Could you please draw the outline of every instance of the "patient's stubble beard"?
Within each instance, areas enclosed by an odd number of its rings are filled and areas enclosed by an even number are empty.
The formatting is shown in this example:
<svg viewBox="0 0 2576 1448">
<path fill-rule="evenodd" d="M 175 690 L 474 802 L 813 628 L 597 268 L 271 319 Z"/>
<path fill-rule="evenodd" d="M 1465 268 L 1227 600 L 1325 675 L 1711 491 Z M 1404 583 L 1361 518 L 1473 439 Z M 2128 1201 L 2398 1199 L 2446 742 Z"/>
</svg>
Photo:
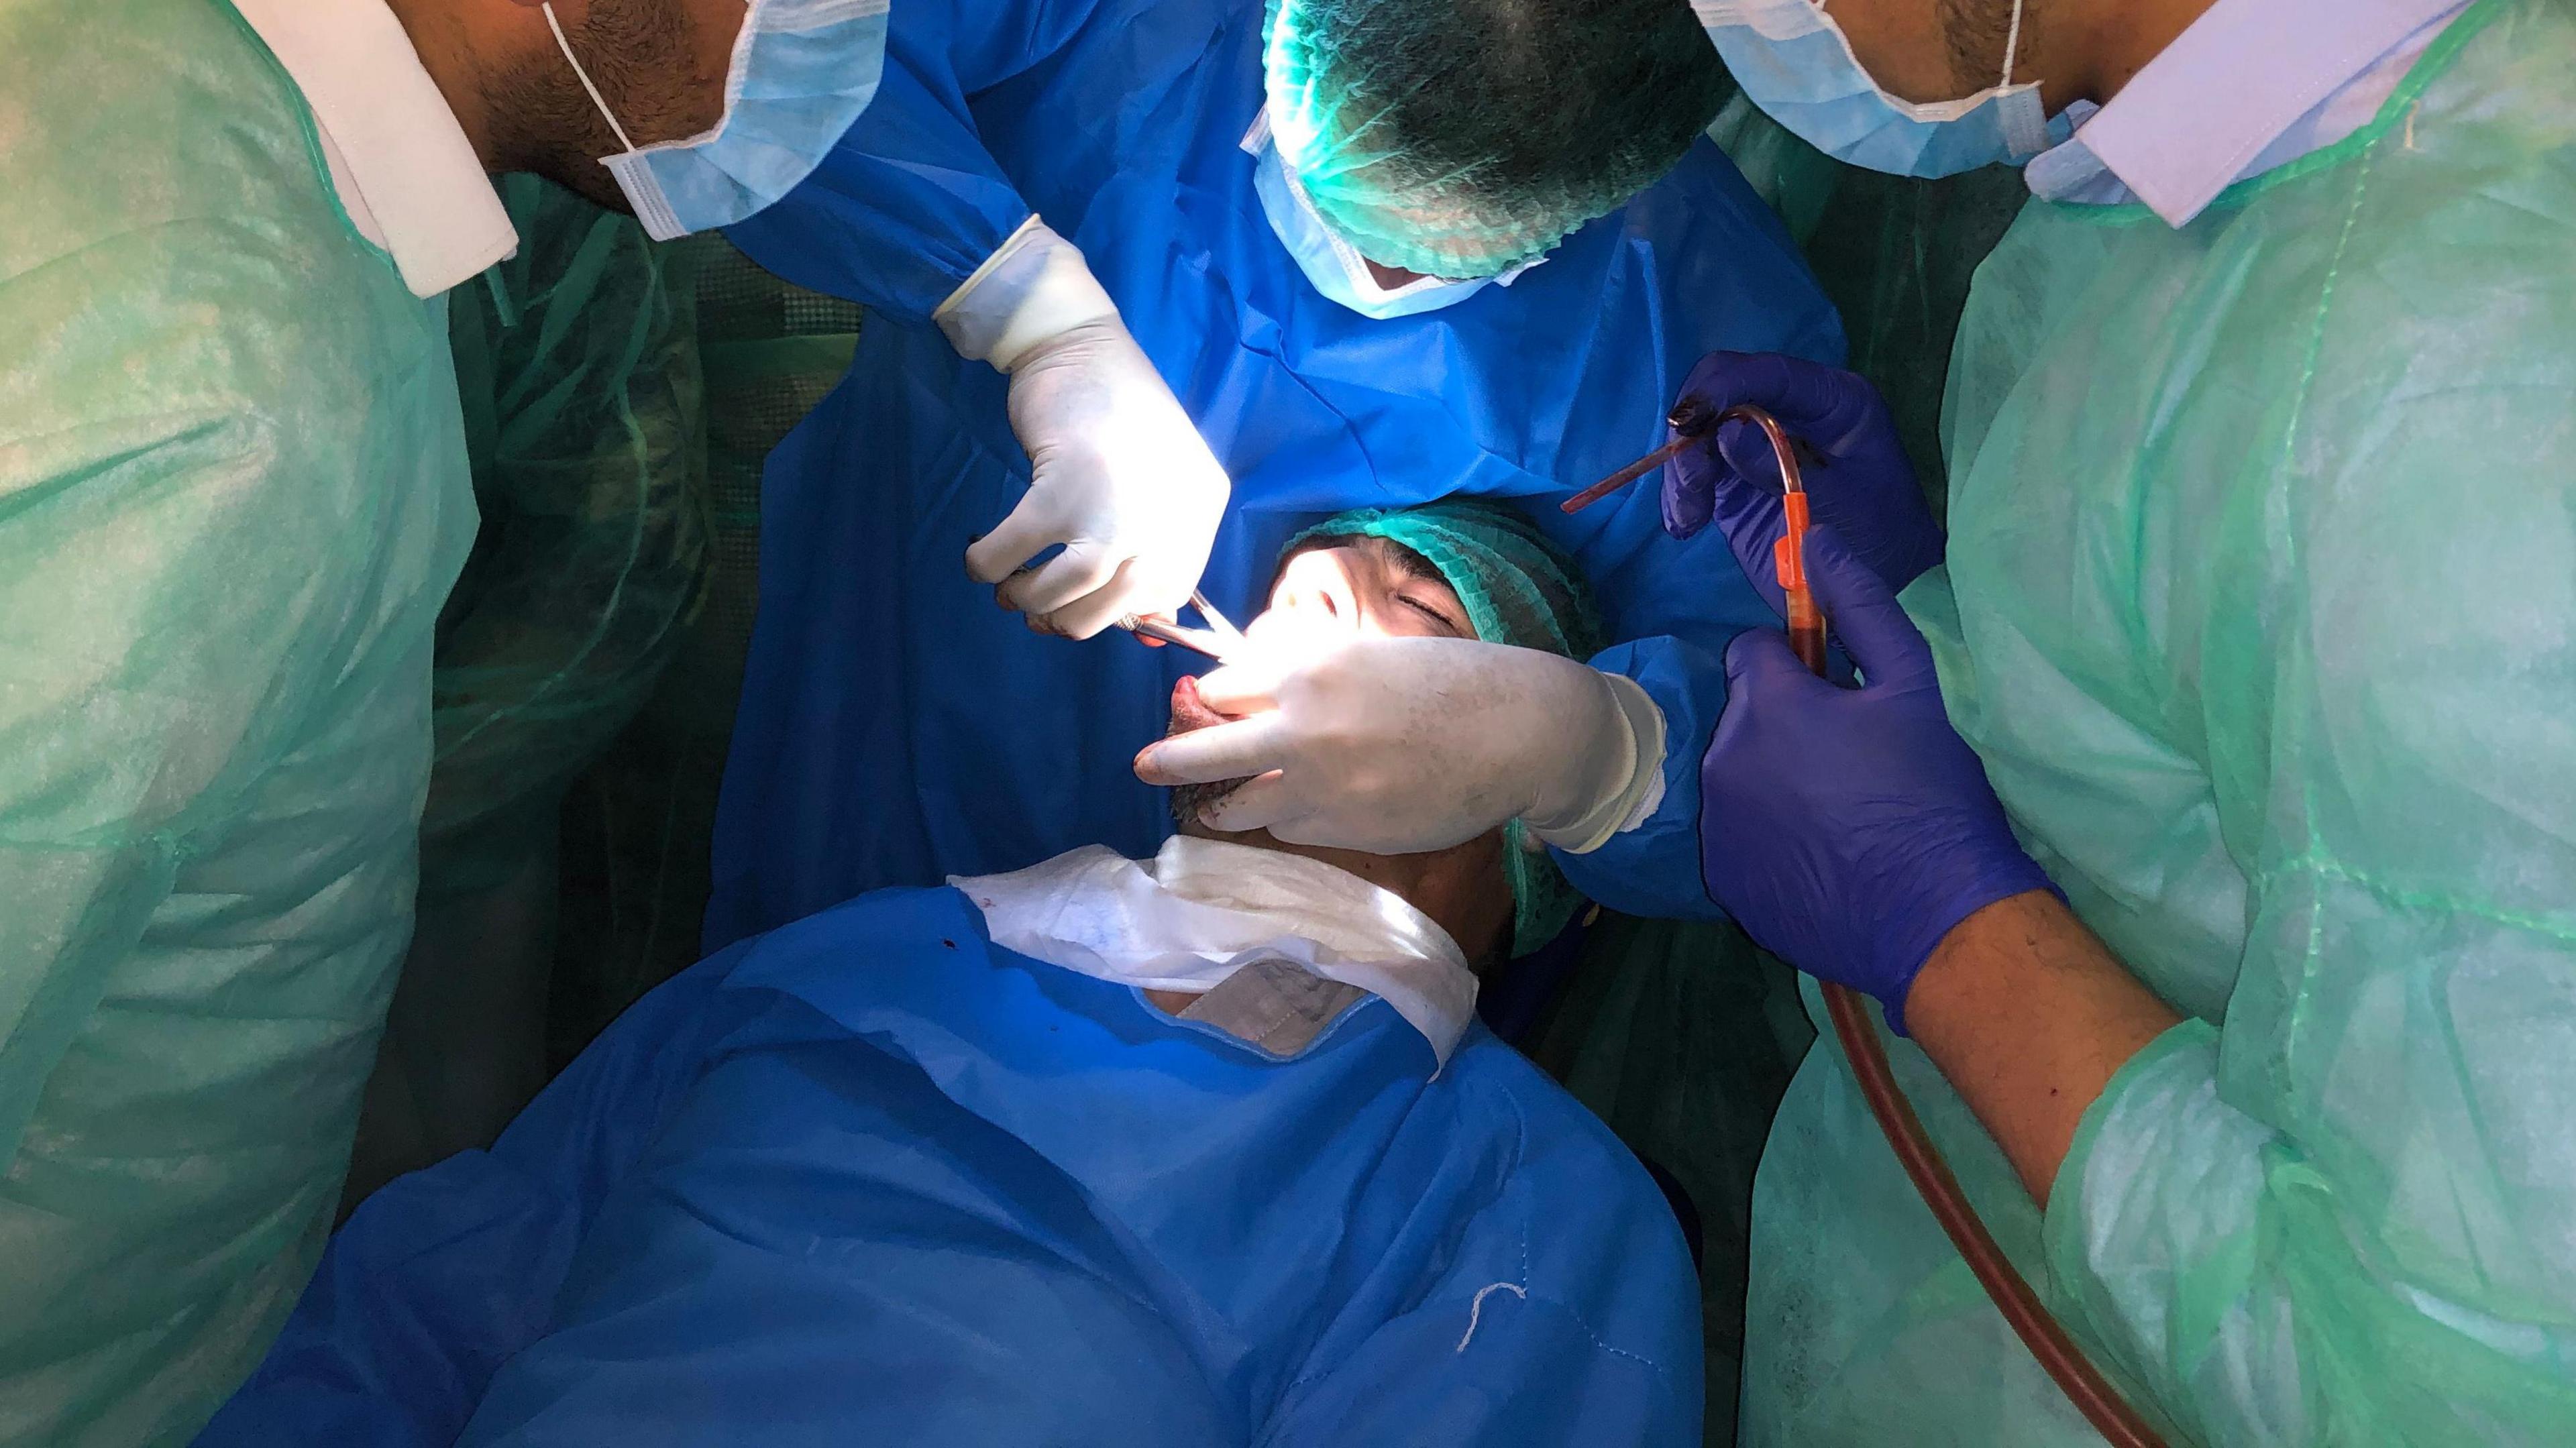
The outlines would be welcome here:
<svg viewBox="0 0 2576 1448">
<path fill-rule="evenodd" d="M 1182 784 L 1171 787 L 1169 804 L 1172 821 L 1180 829 L 1204 828 L 1200 814 L 1208 806 L 1247 780 L 1242 778 L 1210 782 Z M 1168 721 L 1166 738 L 1210 726 L 1188 720 L 1176 711 Z"/>
</svg>

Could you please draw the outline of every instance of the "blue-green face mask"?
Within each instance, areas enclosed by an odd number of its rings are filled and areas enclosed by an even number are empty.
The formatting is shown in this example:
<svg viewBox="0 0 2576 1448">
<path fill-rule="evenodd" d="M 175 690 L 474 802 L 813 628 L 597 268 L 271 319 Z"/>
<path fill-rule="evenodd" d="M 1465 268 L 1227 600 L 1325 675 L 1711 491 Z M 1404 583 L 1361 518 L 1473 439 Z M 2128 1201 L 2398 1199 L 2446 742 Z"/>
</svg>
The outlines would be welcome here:
<svg viewBox="0 0 2576 1448">
<path fill-rule="evenodd" d="M 1889 93 L 1862 67 L 1840 25 L 1813 0 L 1696 0 L 1697 16 L 1746 95 L 1776 121 L 1821 151 L 1857 166 L 1894 174 L 1937 179 L 1999 162 L 2021 163 L 2071 134 L 2071 126 L 2047 118 L 2037 82 L 2012 83 L 2012 69 L 2021 31 L 2022 5 L 2016 1 L 2002 74 L 1996 86 L 1959 100 L 1934 104 L 1910 103 Z"/>
<path fill-rule="evenodd" d="M 740 222 L 773 204 L 810 175 L 872 100 L 879 84 L 888 22 L 888 0 L 751 0 L 730 58 L 723 114 L 714 128 L 693 138 L 636 148 L 589 78 L 549 3 L 541 7 L 560 49 L 625 150 L 599 160 L 615 178 L 639 221 L 654 240 L 667 240 Z"/>
</svg>

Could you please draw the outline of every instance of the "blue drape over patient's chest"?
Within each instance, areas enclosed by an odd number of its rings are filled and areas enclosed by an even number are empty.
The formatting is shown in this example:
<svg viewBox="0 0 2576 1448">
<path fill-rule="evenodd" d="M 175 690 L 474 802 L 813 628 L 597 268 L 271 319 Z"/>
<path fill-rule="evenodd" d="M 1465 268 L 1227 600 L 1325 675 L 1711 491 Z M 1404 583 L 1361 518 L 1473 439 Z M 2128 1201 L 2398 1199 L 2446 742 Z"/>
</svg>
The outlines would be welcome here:
<svg viewBox="0 0 2576 1448">
<path fill-rule="evenodd" d="M 1697 1441 L 1700 1399 L 1698 1311 L 1681 1234 L 1646 1174 L 1601 1124 L 1515 1052 L 1475 1026 L 1435 1078 L 1430 1044 L 1381 1000 L 1363 1000 L 1291 1061 L 1153 1008 L 1132 990 L 991 947 L 966 897 L 943 889 L 882 892 L 719 955 L 648 995 L 556 1081 L 489 1152 L 467 1152 L 379 1191 L 350 1219 L 264 1368 L 200 1444 L 1032 1444 L 1535 1444 Z"/>
</svg>

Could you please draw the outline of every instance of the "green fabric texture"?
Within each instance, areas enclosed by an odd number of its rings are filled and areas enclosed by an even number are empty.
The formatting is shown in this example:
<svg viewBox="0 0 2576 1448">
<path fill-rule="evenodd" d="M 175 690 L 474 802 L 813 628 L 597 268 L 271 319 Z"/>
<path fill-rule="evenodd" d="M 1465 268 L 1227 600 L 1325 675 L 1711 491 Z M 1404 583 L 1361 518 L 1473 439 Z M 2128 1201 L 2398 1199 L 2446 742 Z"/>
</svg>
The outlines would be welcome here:
<svg viewBox="0 0 2576 1448">
<path fill-rule="evenodd" d="M 517 254 L 451 295 L 449 325 L 480 523 L 472 554 L 440 617 L 432 682 L 435 759 L 423 821 L 418 920 L 370 1087 L 344 1199 L 351 1202 L 398 1174 L 489 1143 L 545 1081 L 547 1003 L 558 935 L 558 818 L 566 788 L 640 709 L 674 652 L 710 571 L 704 399 L 688 281 L 673 252 L 650 243 L 639 225 L 530 175 L 503 178 L 498 189 L 522 240 Z"/>
<path fill-rule="evenodd" d="M 795 287 L 756 266 L 719 233 L 706 233 L 658 248 L 691 287 L 705 408 L 706 481 L 712 502 L 711 576 L 700 604 L 691 610 L 652 698 L 570 789 L 561 814 L 564 902 L 548 1013 L 551 1056 L 558 1070 L 645 991 L 695 962 L 711 878 L 710 839 L 757 598 L 760 473 L 769 451 L 847 374 L 862 316 L 857 304 Z"/>
<path fill-rule="evenodd" d="M 1448 500 L 1404 509 L 1365 508 L 1347 511 L 1299 534 L 1287 546 L 1290 553 L 1314 541 L 1353 536 L 1379 537 L 1405 548 L 1431 564 L 1459 597 L 1478 639 L 1585 660 L 1603 648 L 1599 606 L 1571 560 L 1519 513 L 1505 506 L 1468 500 Z M 1530 849 L 1520 820 L 1505 826 L 1505 866 L 1516 903 L 1512 955 L 1524 956 L 1550 943 L 1569 921 L 1583 900 L 1546 852 Z"/>
<path fill-rule="evenodd" d="M 1679 0 L 1456 0 L 1428 5 L 1405 0 L 1268 0 L 1265 36 L 1265 82 L 1273 141 L 1320 217 L 1364 256 L 1383 265 L 1451 279 L 1487 278 L 1537 258 L 1582 224 L 1611 210 L 1670 170 L 1725 101 L 1729 81 L 1688 6 Z"/>
<path fill-rule="evenodd" d="M 1894 1042 L 1898 1075 L 1990 1224 L 2096 1359 L 2188 1443 L 2569 1444 L 2576 1432 L 2576 856 L 2576 266 L 2576 14 L 2561 0 L 2482 0 L 2448 29 L 2370 127 L 2318 155 L 2234 188 L 2181 230 L 2138 208 L 2031 204 L 1980 272 L 1952 365 L 1950 560 L 1904 599 L 1934 643 L 1949 708 L 2029 845 L 2115 954 L 2190 1019 L 2128 1064 L 2092 1108 L 2055 1184 L 2045 1223 L 1920 1052 Z M 1876 1137 L 1838 1053 L 1815 1051 L 1792 1086 L 1758 1181 L 1745 1435 L 1752 1442 L 2094 1442 L 2002 1327 Z"/>
<path fill-rule="evenodd" d="M 1576 972 L 1524 1046 L 1530 1056 L 1615 1131 L 1636 1155 L 1664 1169 L 1681 1185 L 1699 1219 L 1704 1363 L 1708 1408 L 1704 1419 L 1703 1448 L 1724 1448 L 1735 1441 L 1735 1411 L 1746 1331 L 1747 1244 L 1754 1177 L 1773 1116 L 1793 1069 L 1816 1037 L 1801 1008 L 1794 970 L 1758 949 L 1733 925 L 1638 919 L 1604 911 L 1587 930 Z"/>
<path fill-rule="evenodd" d="M 1846 366 L 1871 380 L 1887 401 L 1902 444 L 1936 512 L 1944 505 L 1947 474 L 1940 429 L 1952 345 L 1976 269 L 1993 249 L 2030 195 L 2019 168 L 1998 165 L 1940 180 L 1897 176 L 1843 164 L 1814 149 L 1739 94 L 1724 107 L 1709 132 L 1758 192 L 1781 214 L 1817 279 L 1843 319 L 1848 345 Z"/>
<path fill-rule="evenodd" d="M 437 756 L 423 833 L 434 841 L 529 796 L 557 791 L 587 764 L 649 694 L 705 584 L 710 560 L 704 405 L 688 281 L 635 223 L 530 175 L 503 178 L 499 190 L 522 236 L 521 249 L 451 300 L 451 329 L 481 524 L 472 554 L 440 618 L 435 684 Z"/>
<path fill-rule="evenodd" d="M 323 1248 L 383 1013 L 411 924 L 419 814 L 430 768 L 430 658 L 437 611 L 472 542 L 474 510 L 442 303 L 412 297 L 388 256 L 361 240 L 336 201 L 309 114 L 279 67 L 230 8 L 213 0 L 5 0 L 0 13 L 0 492 L 0 1044 L 0 1444 L 182 1444 L 260 1358 Z"/>
</svg>

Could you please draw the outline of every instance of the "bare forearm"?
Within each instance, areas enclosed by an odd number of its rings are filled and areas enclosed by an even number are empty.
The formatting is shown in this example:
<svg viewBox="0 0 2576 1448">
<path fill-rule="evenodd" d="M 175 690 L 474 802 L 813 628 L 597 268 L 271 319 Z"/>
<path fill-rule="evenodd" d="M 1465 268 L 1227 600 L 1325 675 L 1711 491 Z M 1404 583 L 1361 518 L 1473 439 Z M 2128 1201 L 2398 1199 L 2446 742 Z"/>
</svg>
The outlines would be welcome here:
<svg viewBox="0 0 2576 1448">
<path fill-rule="evenodd" d="M 1924 965 L 1905 1001 L 1905 1017 L 1912 1034 L 2004 1151 L 2036 1200 L 2043 1205 L 2082 1116 L 2123 1064 L 2181 1018 L 2129 974 L 2077 917 L 2050 895 L 2030 892 L 1988 905 L 1954 928 Z"/>
</svg>

